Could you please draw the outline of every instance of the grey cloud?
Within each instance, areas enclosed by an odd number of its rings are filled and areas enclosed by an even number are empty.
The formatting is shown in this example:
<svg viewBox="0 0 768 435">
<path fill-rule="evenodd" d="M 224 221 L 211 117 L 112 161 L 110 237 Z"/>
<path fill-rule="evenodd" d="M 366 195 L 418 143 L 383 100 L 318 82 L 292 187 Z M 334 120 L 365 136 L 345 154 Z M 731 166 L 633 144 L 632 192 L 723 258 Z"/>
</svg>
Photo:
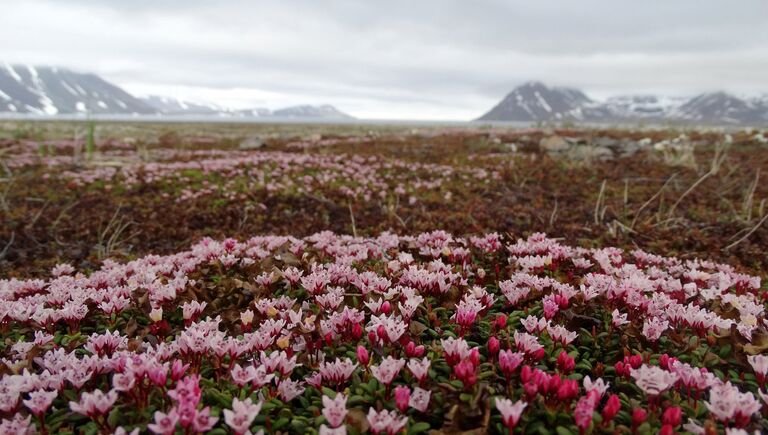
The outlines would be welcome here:
<svg viewBox="0 0 768 435">
<path fill-rule="evenodd" d="M 576 86 L 596 95 L 646 91 L 685 94 L 721 88 L 738 92 L 768 92 L 768 25 L 768 3 L 749 0 L 733 4 L 716 1 L 500 1 L 351 1 L 264 1 L 250 2 L 187 0 L 149 1 L 32 0 L 5 6 L 0 21 L 0 51 L 12 62 L 57 64 L 99 73 L 116 82 L 221 89 L 250 88 L 273 92 L 287 99 L 350 103 L 360 110 L 400 118 L 424 112 L 471 117 L 486 109 L 518 83 L 535 78 L 552 84 Z"/>
</svg>

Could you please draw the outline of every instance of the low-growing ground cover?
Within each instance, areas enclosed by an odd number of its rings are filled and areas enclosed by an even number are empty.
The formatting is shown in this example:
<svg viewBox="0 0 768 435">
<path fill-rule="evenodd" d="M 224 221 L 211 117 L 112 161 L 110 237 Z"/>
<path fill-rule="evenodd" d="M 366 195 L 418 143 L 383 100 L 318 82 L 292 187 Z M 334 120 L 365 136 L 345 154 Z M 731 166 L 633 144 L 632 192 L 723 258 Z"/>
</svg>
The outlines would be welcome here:
<svg viewBox="0 0 768 435">
<path fill-rule="evenodd" d="M 762 355 L 768 338 L 760 279 L 711 262 L 663 257 L 636 250 L 574 248 L 539 235 L 515 241 L 491 234 L 459 239 L 439 230 L 408 238 L 385 233 L 373 239 L 322 233 L 305 238 L 262 236 L 242 241 L 205 239 L 188 250 L 166 256 L 152 255 L 123 264 L 108 261 L 88 277 L 63 264 L 41 279 L 0 281 L 6 352 L 1 401 L 4 433 L 34 425 L 44 431 L 127 432 L 147 429 L 156 433 L 200 432 L 387 433 L 426 431 L 496 433 L 505 431 L 575 433 L 597 432 L 672 433 L 681 429 L 696 433 L 768 429 L 762 414 L 768 357 Z"/>
<path fill-rule="evenodd" d="M 760 182 L 768 167 L 764 133 L 687 130 L 495 129 L 296 126 L 101 124 L 101 140 L 71 140 L 68 124 L 41 123 L 15 130 L 0 142 L 0 299 L 1 432 L 38 432 L 273 433 L 503 433 L 641 433 L 766 431 L 764 378 L 768 370 L 768 326 L 764 312 L 768 233 L 768 184 Z M 632 154 L 583 161 L 548 151 L 542 144 L 553 137 L 582 148 L 587 143 L 645 144 Z"/>
</svg>

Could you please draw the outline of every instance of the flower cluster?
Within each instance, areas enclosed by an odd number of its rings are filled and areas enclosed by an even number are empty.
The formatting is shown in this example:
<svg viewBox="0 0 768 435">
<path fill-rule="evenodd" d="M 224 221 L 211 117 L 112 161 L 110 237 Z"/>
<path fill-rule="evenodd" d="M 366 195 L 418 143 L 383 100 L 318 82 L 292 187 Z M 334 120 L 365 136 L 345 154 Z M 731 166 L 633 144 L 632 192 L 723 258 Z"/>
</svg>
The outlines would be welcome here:
<svg viewBox="0 0 768 435">
<path fill-rule="evenodd" d="M 768 326 L 764 306 L 766 293 L 759 279 L 714 262 L 661 257 L 640 251 L 628 253 L 613 248 L 589 249 L 566 246 L 541 234 L 514 241 L 495 234 L 464 238 L 438 231 L 412 236 L 351 237 L 324 232 L 307 237 L 261 236 L 242 241 L 204 239 L 185 251 L 166 256 L 150 255 L 123 264 L 107 259 L 99 269 L 87 275 L 61 264 L 46 279 L 0 279 L 0 326 L 4 339 L 0 355 L 0 433 L 58 432 L 247 433 L 420 433 L 428 431 L 539 432 L 556 425 L 564 432 L 646 433 L 767 431 L 765 412 Z"/>
</svg>

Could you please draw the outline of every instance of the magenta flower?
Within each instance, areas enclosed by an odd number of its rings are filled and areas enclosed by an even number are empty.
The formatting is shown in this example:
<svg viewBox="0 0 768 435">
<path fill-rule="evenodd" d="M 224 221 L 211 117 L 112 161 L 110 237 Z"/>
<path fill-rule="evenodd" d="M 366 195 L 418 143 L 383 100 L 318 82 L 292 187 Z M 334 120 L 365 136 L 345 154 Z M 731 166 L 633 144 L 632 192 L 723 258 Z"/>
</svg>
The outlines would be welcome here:
<svg viewBox="0 0 768 435">
<path fill-rule="evenodd" d="M 369 362 L 370 359 L 368 350 L 363 346 L 359 345 L 356 350 L 357 358 L 359 363 L 363 366 L 367 366 Z"/>
<path fill-rule="evenodd" d="M 524 355 L 520 352 L 514 352 L 511 350 L 504 350 L 499 352 L 498 358 L 500 367 L 505 376 L 505 377 L 509 378 L 511 376 L 524 360 Z"/>
<path fill-rule="evenodd" d="M 223 411 L 225 422 L 237 435 L 243 435 L 250 432 L 250 427 L 253 421 L 259 413 L 262 406 L 261 402 L 254 404 L 250 398 L 248 398 L 242 401 L 237 398 L 233 398 L 232 409 L 226 409 Z"/>
<path fill-rule="evenodd" d="M 409 386 L 400 385 L 395 388 L 395 402 L 398 409 L 402 413 L 406 413 L 409 404 L 411 393 Z"/>
</svg>

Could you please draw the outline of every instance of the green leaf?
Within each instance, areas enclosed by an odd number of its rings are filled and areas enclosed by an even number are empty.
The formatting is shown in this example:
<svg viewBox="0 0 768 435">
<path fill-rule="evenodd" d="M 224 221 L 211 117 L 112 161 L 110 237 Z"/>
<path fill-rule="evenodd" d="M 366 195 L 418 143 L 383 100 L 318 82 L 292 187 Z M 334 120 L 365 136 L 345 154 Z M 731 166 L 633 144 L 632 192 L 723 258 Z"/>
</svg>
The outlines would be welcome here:
<svg viewBox="0 0 768 435">
<path fill-rule="evenodd" d="M 416 423 L 410 427 L 409 433 L 418 433 L 425 432 L 430 429 L 430 425 L 428 423 L 424 422 L 420 422 Z"/>
</svg>

